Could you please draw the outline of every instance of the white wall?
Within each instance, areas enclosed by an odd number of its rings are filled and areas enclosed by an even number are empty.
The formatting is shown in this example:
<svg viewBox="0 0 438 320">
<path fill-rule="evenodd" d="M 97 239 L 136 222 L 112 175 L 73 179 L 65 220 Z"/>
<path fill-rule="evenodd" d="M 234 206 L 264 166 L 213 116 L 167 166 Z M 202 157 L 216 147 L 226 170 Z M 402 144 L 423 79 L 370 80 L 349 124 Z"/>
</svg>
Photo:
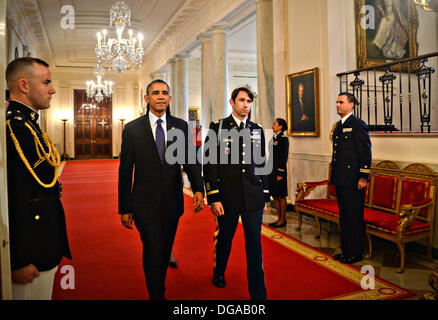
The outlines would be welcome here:
<svg viewBox="0 0 438 320">
<path fill-rule="evenodd" d="M 336 76 L 337 73 L 356 69 L 355 29 L 354 16 L 354 1 L 346 0 L 287 0 L 287 40 L 288 46 L 287 75 L 316 67 L 320 68 L 320 137 L 290 137 L 289 175 L 289 197 L 294 203 L 296 182 L 315 181 L 327 179 L 328 167 L 331 157 L 331 144 L 329 140 L 329 134 L 333 123 L 339 119 L 335 107 L 336 98 L 339 92 L 339 80 Z M 438 172 L 438 136 L 427 136 L 384 137 L 371 135 L 373 157 L 373 161 L 386 160 L 392 160 L 400 163 L 402 167 L 413 162 L 425 163 Z M 437 24 L 436 13 L 428 13 L 419 10 L 420 27 L 418 31 L 419 55 L 437 51 Z M 435 88 L 435 103 L 432 111 L 433 121 L 438 124 L 437 96 L 438 92 L 436 76 L 434 74 Z M 276 114 L 284 114 L 284 106 L 276 104 Z M 324 195 L 325 190 L 321 189 L 314 197 L 319 197 Z M 438 237 L 435 236 L 434 246 L 438 248 Z M 436 64 L 436 57 L 430 65 Z"/>
</svg>

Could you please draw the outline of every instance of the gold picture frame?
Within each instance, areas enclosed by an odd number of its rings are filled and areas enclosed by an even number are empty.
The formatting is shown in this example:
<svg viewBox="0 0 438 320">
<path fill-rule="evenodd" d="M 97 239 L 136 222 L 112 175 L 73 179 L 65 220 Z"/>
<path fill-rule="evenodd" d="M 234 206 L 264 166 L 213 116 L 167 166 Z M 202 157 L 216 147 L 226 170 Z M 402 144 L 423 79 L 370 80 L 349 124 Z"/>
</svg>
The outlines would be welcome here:
<svg viewBox="0 0 438 320">
<path fill-rule="evenodd" d="M 319 96 L 319 70 L 317 66 L 315 68 L 295 73 L 288 75 L 286 80 L 287 104 L 288 135 L 293 136 L 308 136 L 319 137 L 320 133 Z"/>
<path fill-rule="evenodd" d="M 357 69 L 366 68 L 394 61 L 418 56 L 418 52 L 417 33 L 419 22 L 417 10 L 413 1 L 391 0 L 355 0 L 356 51 L 357 53 Z M 402 64 L 402 72 L 407 72 L 407 64 Z M 388 18 L 383 19 L 386 15 Z"/>
</svg>

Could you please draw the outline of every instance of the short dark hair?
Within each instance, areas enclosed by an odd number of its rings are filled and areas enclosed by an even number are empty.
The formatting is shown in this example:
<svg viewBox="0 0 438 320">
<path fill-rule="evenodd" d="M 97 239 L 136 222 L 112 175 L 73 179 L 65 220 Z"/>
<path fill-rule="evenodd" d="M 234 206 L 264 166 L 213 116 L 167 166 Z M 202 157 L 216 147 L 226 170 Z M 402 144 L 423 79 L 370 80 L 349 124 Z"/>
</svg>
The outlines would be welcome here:
<svg viewBox="0 0 438 320">
<path fill-rule="evenodd" d="M 344 95 L 346 96 L 349 103 L 353 103 L 354 105 L 354 107 L 357 103 L 357 101 L 355 97 L 352 93 L 348 92 L 341 92 L 338 96 Z"/>
<path fill-rule="evenodd" d="M 14 81 L 17 81 L 16 77 L 21 74 L 24 70 L 26 68 L 32 67 L 34 63 L 42 65 L 49 68 L 49 64 L 45 62 L 45 61 L 38 58 L 30 57 L 22 57 L 14 60 L 9 63 L 6 69 L 6 79 L 8 86 L 10 90 L 13 85 Z"/>
<path fill-rule="evenodd" d="M 6 101 L 10 101 L 10 92 L 7 88 L 5 91 L 5 99 Z"/>
<path fill-rule="evenodd" d="M 278 125 L 281 125 L 282 126 L 282 130 L 281 131 L 283 132 L 287 130 L 288 130 L 288 128 L 286 120 L 282 118 L 276 118 L 275 120 L 277 121 Z"/>
<path fill-rule="evenodd" d="M 146 89 L 146 95 L 149 95 L 149 91 L 152 85 L 156 83 L 162 83 L 166 85 L 169 92 L 170 92 L 170 88 L 168 84 L 163 80 L 159 79 L 154 79 L 156 80 L 151 81 L 148 85 Z"/>
<path fill-rule="evenodd" d="M 235 102 L 236 97 L 238 96 L 239 92 L 243 91 L 247 93 L 251 101 L 253 101 L 254 97 L 254 95 L 248 88 L 244 87 L 241 87 L 234 89 L 231 95 L 231 99 Z"/>
</svg>

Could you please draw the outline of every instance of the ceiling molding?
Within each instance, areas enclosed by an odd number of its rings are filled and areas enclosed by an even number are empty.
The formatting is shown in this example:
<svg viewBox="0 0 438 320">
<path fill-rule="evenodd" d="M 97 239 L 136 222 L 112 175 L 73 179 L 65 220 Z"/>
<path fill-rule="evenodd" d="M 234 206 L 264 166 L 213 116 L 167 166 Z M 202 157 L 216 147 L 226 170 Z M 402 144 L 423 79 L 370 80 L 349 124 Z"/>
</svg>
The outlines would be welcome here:
<svg viewBox="0 0 438 320">
<path fill-rule="evenodd" d="M 172 35 L 177 31 L 181 29 L 196 13 L 204 4 L 205 6 L 205 1 L 201 0 L 187 0 L 178 10 L 172 18 L 154 40 L 151 44 L 145 51 L 146 56 L 151 50 L 160 48 L 163 44 L 167 42 Z"/>
<path fill-rule="evenodd" d="M 9 3 L 14 3 L 15 7 L 23 18 L 35 41 L 33 42 L 39 47 L 35 50 L 38 50 L 40 54 L 40 58 L 44 59 L 52 65 L 54 64 L 52 51 L 49 43 L 47 33 L 45 29 L 40 10 L 38 5 L 37 0 L 15 0 L 13 1 L 9 1 Z"/>
</svg>

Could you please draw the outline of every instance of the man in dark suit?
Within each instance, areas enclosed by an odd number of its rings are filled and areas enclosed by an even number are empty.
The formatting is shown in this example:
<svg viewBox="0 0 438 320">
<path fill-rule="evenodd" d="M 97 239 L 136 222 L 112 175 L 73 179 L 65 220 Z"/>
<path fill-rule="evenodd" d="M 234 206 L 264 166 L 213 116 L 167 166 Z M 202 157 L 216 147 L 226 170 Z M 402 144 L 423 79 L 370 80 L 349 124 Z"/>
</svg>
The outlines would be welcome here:
<svg viewBox="0 0 438 320">
<path fill-rule="evenodd" d="M 11 264 L 13 288 L 13 299 L 38 299 L 50 300 L 52 295 L 53 282 L 57 267 L 63 257 L 71 258 L 67 235 L 64 211 L 60 198 L 60 185 L 58 179 L 58 168 L 60 164 L 60 157 L 58 152 L 47 134 L 42 131 L 37 122 L 39 116 L 38 111 L 50 108 L 51 97 L 55 92 L 51 79 L 51 72 L 47 63 L 39 59 L 28 57 L 14 60 L 8 66 L 6 72 L 6 78 L 10 93 L 10 102 L 6 114 L 8 192 Z"/>
<path fill-rule="evenodd" d="M 228 117 L 219 121 L 212 122 L 204 146 L 206 150 L 204 160 L 204 178 L 206 187 L 208 203 L 213 213 L 216 217 L 217 227 L 214 238 L 213 284 L 220 288 L 225 286 L 225 272 L 231 249 L 232 242 L 239 218 L 241 215 L 245 236 L 248 285 L 250 295 L 253 300 L 265 300 L 267 295 L 264 280 L 261 240 L 261 228 L 263 212 L 265 202 L 269 201 L 269 193 L 267 179 L 267 174 L 261 175 L 258 171 L 265 163 L 257 160 L 256 155 L 265 156 L 265 141 L 263 129 L 257 124 L 247 120 L 253 99 L 253 93 L 246 88 L 237 88 L 233 92 L 229 101 L 233 109 L 232 114 Z M 212 156 L 212 153 L 216 153 L 217 157 Z"/>
<path fill-rule="evenodd" d="M 305 95 L 304 84 L 300 82 L 298 86 L 297 96 L 294 100 L 292 107 L 293 108 L 292 121 L 292 130 L 295 132 L 306 132 L 315 131 L 315 125 L 314 104 L 309 97 Z"/>
<path fill-rule="evenodd" d="M 151 300 L 163 300 L 165 291 L 165 279 L 172 247 L 179 220 L 184 208 L 183 185 L 180 166 L 186 171 L 194 194 L 194 207 L 196 212 L 203 208 L 203 186 L 200 165 L 193 160 L 193 164 L 188 163 L 187 157 L 191 140 L 188 136 L 188 128 L 187 121 L 171 116 L 168 108 L 171 100 L 169 86 L 163 80 L 154 80 L 147 87 L 145 98 L 148 105 L 148 112 L 143 116 L 132 121 L 125 126 L 123 130 L 119 172 L 119 211 L 123 225 L 131 229 L 134 221 L 140 234 L 143 245 L 143 265 L 148 292 Z M 183 147 L 184 154 L 182 161 L 170 164 L 169 160 L 173 155 L 165 151 L 175 143 Z M 166 138 L 173 135 L 174 130 L 180 130 L 183 138 L 170 141 Z M 134 184 L 131 183 L 134 171 Z"/>
<path fill-rule="evenodd" d="M 353 111 L 356 101 L 354 96 L 350 93 L 342 93 L 338 95 L 337 104 L 337 112 L 341 117 L 334 130 L 332 138 L 333 144 L 333 152 L 331 166 L 331 183 L 336 186 L 336 192 L 340 214 L 341 242 L 342 253 L 334 255 L 334 258 L 346 264 L 351 264 L 362 260 L 364 235 L 365 229 L 363 220 L 364 210 L 364 199 L 366 187 L 370 171 L 371 161 L 371 143 L 368 132 L 368 127 L 362 120 L 357 118 L 353 115 Z"/>
</svg>

